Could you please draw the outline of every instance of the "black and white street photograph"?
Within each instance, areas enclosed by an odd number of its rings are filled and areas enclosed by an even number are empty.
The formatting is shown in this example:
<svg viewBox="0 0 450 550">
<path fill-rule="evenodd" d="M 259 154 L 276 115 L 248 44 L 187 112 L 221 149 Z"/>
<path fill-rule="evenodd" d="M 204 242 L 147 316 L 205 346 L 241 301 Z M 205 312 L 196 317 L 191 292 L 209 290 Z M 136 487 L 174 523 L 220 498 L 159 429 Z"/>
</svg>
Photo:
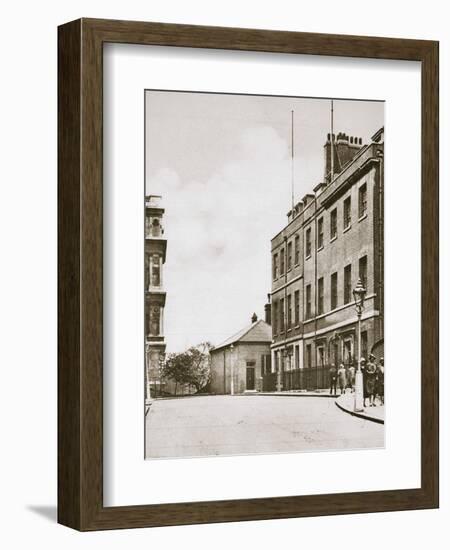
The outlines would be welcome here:
<svg viewBox="0 0 450 550">
<path fill-rule="evenodd" d="M 367 99 L 314 98 L 145 90 L 145 192 L 142 199 L 145 210 L 145 287 L 141 296 L 145 303 L 145 366 L 145 459 L 158 459 L 347 450 L 383 448 L 385 415 L 384 310 L 384 102 Z"/>
</svg>

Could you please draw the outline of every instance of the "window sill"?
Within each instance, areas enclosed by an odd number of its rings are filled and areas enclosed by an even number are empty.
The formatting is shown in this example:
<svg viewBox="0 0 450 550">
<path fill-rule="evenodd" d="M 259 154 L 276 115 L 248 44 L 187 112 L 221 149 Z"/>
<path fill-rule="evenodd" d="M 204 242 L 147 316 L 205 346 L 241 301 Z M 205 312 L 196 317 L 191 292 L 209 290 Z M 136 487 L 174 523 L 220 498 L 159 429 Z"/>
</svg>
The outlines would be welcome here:
<svg viewBox="0 0 450 550">
<path fill-rule="evenodd" d="M 305 257 L 305 261 L 310 259 L 311 258 L 311 254 Z"/>
<path fill-rule="evenodd" d="M 330 243 L 331 243 L 337 240 L 337 235 L 336 235 L 330 239 Z"/>
<path fill-rule="evenodd" d="M 351 229 L 352 225 L 351 224 L 349 225 L 343 229 L 343 233 L 345 233 Z"/>
<path fill-rule="evenodd" d="M 367 212 L 365 213 L 361 216 L 358 218 L 358 222 L 360 222 L 367 218 Z"/>
<path fill-rule="evenodd" d="M 323 245 L 321 246 L 317 249 L 317 252 L 319 252 L 324 249 L 324 246 Z"/>
</svg>

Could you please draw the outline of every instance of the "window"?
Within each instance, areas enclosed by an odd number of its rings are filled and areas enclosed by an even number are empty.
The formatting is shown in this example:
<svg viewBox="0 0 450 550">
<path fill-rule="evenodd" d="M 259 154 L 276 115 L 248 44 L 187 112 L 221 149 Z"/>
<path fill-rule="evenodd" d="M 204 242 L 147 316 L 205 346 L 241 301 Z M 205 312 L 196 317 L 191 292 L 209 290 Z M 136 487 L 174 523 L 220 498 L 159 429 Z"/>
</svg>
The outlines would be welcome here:
<svg viewBox="0 0 450 550">
<path fill-rule="evenodd" d="M 151 286 L 156 287 L 160 286 L 160 258 L 158 254 L 153 254 L 151 258 Z"/>
<path fill-rule="evenodd" d="M 274 254 L 273 259 L 273 279 L 276 280 L 278 276 L 278 254 Z"/>
<path fill-rule="evenodd" d="M 308 228 L 306 231 L 306 243 L 305 248 L 306 258 L 309 258 L 311 255 L 311 228 Z"/>
<path fill-rule="evenodd" d="M 351 270 L 351 263 L 344 268 L 344 304 L 346 304 L 350 302 L 352 298 L 352 291 Z"/>
<path fill-rule="evenodd" d="M 318 313 L 319 315 L 323 313 L 324 311 L 324 281 L 323 277 L 318 280 Z"/>
<path fill-rule="evenodd" d="M 150 308 L 150 335 L 152 336 L 156 336 L 160 335 L 160 327 L 161 329 L 160 321 L 161 317 L 160 315 L 161 311 L 159 306 L 154 306 Z"/>
<path fill-rule="evenodd" d="M 318 234 L 318 249 L 324 248 L 323 247 L 324 243 L 323 232 L 323 217 L 321 217 L 318 221 L 318 228 L 317 226 Z"/>
<path fill-rule="evenodd" d="M 359 188 L 359 209 L 358 207 L 359 213 L 359 218 L 360 218 L 366 215 L 367 211 L 367 186 L 368 185 L 364 184 Z"/>
<path fill-rule="evenodd" d="M 362 333 L 361 331 L 361 357 L 364 357 L 366 360 L 368 356 L 368 346 L 367 331 L 363 331 Z"/>
<path fill-rule="evenodd" d="M 287 327 L 289 330 L 292 326 L 292 296 L 290 293 L 287 298 Z"/>
<path fill-rule="evenodd" d="M 310 368 L 312 367 L 312 359 L 311 344 L 308 344 L 306 347 L 306 359 L 307 367 Z"/>
<path fill-rule="evenodd" d="M 273 325 L 273 334 L 277 334 L 278 326 L 278 301 L 274 301 L 273 306 L 273 317 L 272 321 Z"/>
<path fill-rule="evenodd" d="M 158 218 L 154 218 L 152 222 L 152 226 L 151 235 L 153 237 L 160 237 L 162 234 L 162 229 Z"/>
<path fill-rule="evenodd" d="M 317 348 L 317 366 L 322 368 L 324 367 L 325 359 L 325 353 L 324 348 L 325 347 L 321 346 Z"/>
<path fill-rule="evenodd" d="M 281 276 L 284 275 L 285 269 L 285 251 L 283 247 L 280 252 L 280 274 Z"/>
<path fill-rule="evenodd" d="M 287 252 L 287 270 L 290 270 L 292 267 L 292 241 L 288 243 Z"/>
<path fill-rule="evenodd" d="M 367 256 L 364 256 L 359 259 L 359 277 L 363 285 L 366 289 L 367 291 Z"/>
<path fill-rule="evenodd" d="M 337 209 L 335 208 L 330 214 L 330 238 L 331 240 L 337 237 Z"/>
<path fill-rule="evenodd" d="M 347 197 L 344 201 L 344 229 L 346 229 L 350 227 L 351 223 L 351 197 Z"/>
<path fill-rule="evenodd" d="M 336 272 L 331 275 L 331 310 L 336 309 L 336 308 L 338 304 L 338 277 L 337 272 Z"/>
<path fill-rule="evenodd" d="M 310 318 L 312 316 L 311 303 L 311 285 L 307 285 L 306 288 L 306 318 Z"/>
<path fill-rule="evenodd" d="M 295 369 L 299 369 L 300 367 L 300 359 L 299 346 L 295 346 Z"/>
<path fill-rule="evenodd" d="M 294 294 L 294 303 L 295 311 L 294 315 L 295 319 L 295 325 L 299 325 L 300 319 L 300 293 L 297 289 Z"/>
<path fill-rule="evenodd" d="M 299 235 L 296 235 L 295 238 L 295 260 L 295 265 L 298 265 L 300 261 L 300 240 Z"/>
<path fill-rule="evenodd" d="M 285 317 L 284 302 L 284 298 L 280 299 L 280 316 L 279 318 L 280 332 L 284 330 L 285 326 Z"/>
</svg>

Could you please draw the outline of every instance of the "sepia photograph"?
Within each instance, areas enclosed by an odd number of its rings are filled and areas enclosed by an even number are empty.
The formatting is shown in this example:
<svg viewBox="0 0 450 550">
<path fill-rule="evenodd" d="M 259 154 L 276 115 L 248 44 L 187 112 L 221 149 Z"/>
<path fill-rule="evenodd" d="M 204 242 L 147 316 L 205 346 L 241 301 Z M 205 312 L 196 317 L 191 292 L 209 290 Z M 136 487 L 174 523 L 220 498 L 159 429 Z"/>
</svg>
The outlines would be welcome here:
<svg viewBox="0 0 450 550">
<path fill-rule="evenodd" d="M 141 296 L 145 304 L 144 364 L 145 459 L 159 459 L 369 449 L 385 448 L 384 355 L 384 102 L 364 99 L 298 97 L 145 90 L 145 190 L 142 197 L 145 212 L 144 243 L 145 287 Z"/>
</svg>

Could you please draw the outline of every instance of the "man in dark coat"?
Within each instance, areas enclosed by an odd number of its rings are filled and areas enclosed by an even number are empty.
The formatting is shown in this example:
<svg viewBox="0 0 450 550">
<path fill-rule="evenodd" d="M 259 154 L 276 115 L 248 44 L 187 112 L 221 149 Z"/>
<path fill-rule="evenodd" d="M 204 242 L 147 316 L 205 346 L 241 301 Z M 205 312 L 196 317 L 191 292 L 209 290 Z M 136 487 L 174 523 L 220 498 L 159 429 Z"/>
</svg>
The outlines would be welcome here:
<svg viewBox="0 0 450 550">
<path fill-rule="evenodd" d="M 337 395 L 337 372 L 336 368 L 334 364 L 331 364 L 331 366 L 329 370 L 330 384 L 330 395 Z"/>
</svg>

